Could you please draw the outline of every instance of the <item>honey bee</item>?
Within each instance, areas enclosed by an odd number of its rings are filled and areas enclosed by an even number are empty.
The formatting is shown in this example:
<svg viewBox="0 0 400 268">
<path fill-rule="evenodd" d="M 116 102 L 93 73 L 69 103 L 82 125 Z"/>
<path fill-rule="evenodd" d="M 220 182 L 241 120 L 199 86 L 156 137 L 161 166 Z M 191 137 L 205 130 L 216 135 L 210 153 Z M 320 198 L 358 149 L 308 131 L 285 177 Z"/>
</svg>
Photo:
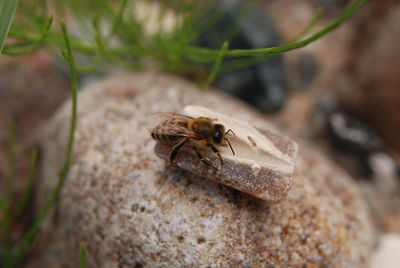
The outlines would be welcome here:
<svg viewBox="0 0 400 268">
<path fill-rule="evenodd" d="M 186 144 L 192 147 L 196 154 L 203 163 L 217 170 L 210 160 L 204 157 L 201 152 L 209 148 L 216 154 L 217 154 L 222 164 L 223 162 L 218 146 L 229 146 L 234 156 L 235 152 L 226 136 L 230 131 L 234 135 L 236 134 L 229 128 L 225 133 L 225 127 L 221 124 L 213 123 L 217 120 L 206 117 L 201 117 L 195 118 L 178 114 L 170 113 L 159 113 L 156 115 L 160 115 L 165 118 L 155 127 L 151 130 L 151 135 L 153 139 L 161 143 L 170 144 L 174 144 L 169 158 L 172 164 L 180 149 Z"/>
</svg>

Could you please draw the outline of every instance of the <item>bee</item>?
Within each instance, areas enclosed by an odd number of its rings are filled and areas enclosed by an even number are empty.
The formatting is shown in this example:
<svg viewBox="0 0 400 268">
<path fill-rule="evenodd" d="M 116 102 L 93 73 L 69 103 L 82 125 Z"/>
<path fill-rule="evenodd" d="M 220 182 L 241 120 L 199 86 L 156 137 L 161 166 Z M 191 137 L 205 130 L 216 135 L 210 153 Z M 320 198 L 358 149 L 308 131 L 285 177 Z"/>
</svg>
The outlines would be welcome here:
<svg viewBox="0 0 400 268">
<path fill-rule="evenodd" d="M 202 151 L 203 151 L 209 148 L 218 156 L 223 165 L 223 161 L 220 152 L 218 149 L 219 146 L 225 146 L 229 145 L 233 155 L 236 155 L 229 141 L 226 137 L 229 132 L 236 136 L 234 132 L 230 129 L 225 132 L 225 127 L 221 124 L 215 123 L 216 119 L 212 119 L 207 117 L 201 117 L 195 118 L 178 114 L 170 113 L 157 113 L 165 118 L 155 127 L 151 130 L 151 137 L 158 142 L 173 145 L 173 147 L 169 158 L 172 164 L 179 151 L 185 144 L 191 146 L 200 160 L 205 164 L 216 170 L 218 169 L 211 163 L 211 161 L 203 156 Z"/>
</svg>

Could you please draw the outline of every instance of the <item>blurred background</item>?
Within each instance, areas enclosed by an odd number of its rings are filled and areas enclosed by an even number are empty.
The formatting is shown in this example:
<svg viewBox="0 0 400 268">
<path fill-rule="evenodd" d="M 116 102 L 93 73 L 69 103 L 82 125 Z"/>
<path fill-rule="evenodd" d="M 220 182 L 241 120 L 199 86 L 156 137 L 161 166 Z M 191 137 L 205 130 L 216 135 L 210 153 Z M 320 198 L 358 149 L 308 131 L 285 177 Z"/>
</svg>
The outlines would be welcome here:
<svg viewBox="0 0 400 268">
<path fill-rule="evenodd" d="M 257 109 L 292 137 L 300 137 L 319 147 L 335 162 L 346 170 L 359 185 L 368 204 L 377 233 L 400 233 L 400 51 L 400 3 L 395 0 L 377 1 L 313 0 L 223 1 L 197 3 L 190 1 L 123 1 L 116 3 L 104 0 L 96 1 L 20 1 L 0 58 L 0 185 L 2 195 L 0 265 L 12 247 L 18 244 L 35 221 L 36 211 L 34 194 L 35 184 L 40 182 L 37 171 L 40 161 L 40 148 L 36 142 L 41 129 L 70 94 L 70 77 L 67 64 L 62 59 L 60 48 L 65 47 L 58 21 L 65 17 L 76 62 L 79 88 L 97 79 L 120 71 L 155 70 L 172 73 L 192 81 L 205 91 L 210 87 L 227 92 Z M 26 250 L 13 265 L 29 266 L 31 254 Z M 253 53 L 254 49 L 271 47 L 283 48 L 267 53 Z M 308 40 L 293 49 L 279 46 L 285 44 L 295 44 L 303 40 Z M 236 56 L 226 52 L 236 49 L 243 51 Z"/>
</svg>

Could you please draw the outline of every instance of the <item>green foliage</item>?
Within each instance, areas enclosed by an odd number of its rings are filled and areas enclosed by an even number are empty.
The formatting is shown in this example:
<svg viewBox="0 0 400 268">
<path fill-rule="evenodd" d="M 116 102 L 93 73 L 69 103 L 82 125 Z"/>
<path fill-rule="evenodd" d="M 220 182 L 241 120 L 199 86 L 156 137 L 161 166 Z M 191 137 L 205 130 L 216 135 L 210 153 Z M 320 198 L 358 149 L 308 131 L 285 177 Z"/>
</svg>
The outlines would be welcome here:
<svg viewBox="0 0 400 268">
<path fill-rule="evenodd" d="M 16 9 L 18 2 L 18 0 L 3 0 L 1 1 L 0 2 L 0 54 L 1 54 L 5 40 L 13 19 Z"/>
<path fill-rule="evenodd" d="M 71 37 L 71 46 L 75 52 L 80 54 L 79 58 L 86 66 L 77 66 L 78 70 L 89 71 L 112 62 L 126 68 L 134 69 L 157 65 L 163 70 L 180 74 L 193 72 L 199 64 L 216 62 L 222 51 L 215 49 L 210 49 L 196 46 L 195 41 L 201 33 L 215 24 L 222 15 L 218 13 L 214 14 L 211 18 L 201 24 L 193 23 L 203 14 L 210 10 L 210 5 L 205 4 L 198 1 L 175 1 L 171 0 L 158 2 L 161 7 L 158 10 L 157 18 L 154 23 L 156 30 L 150 34 L 139 15 L 137 1 L 122 0 L 118 2 L 103 0 L 88 0 L 84 1 L 72 0 L 53 0 L 59 15 L 68 14 L 74 17 L 75 28 L 79 28 Z M 34 4 L 20 3 L 21 13 L 17 18 L 9 34 L 17 40 L 14 44 L 6 46 L 4 50 L 4 54 L 15 55 L 22 54 L 42 46 L 61 46 L 63 41 L 62 33 L 56 29 L 50 29 L 51 21 L 48 17 L 46 7 L 43 0 L 36 0 Z M 255 61 L 261 61 L 288 51 L 303 47 L 329 33 L 345 21 L 365 4 L 368 0 L 353 0 L 333 21 L 314 34 L 308 36 L 323 12 L 319 9 L 308 25 L 295 41 L 280 46 L 257 49 L 226 49 L 223 57 L 234 58 L 240 58 L 239 62 L 243 62 L 243 57 L 251 57 L 255 59 L 245 61 L 245 66 Z M 166 31 L 165 22 L 173 8 L 176 20 L 171 30 Z M 26 20 L 35 21 L 28 26 Z M 150 5 L 153 1 L 142 1 Z M 234 26 L 230 32 L 236 32 Z M 147 17 L 150 21 L 150 12 Z M 232 66 L 241 66 L 240 63 Z M 151 6 L 146 9 L 151 10 Z"/>
</svg>

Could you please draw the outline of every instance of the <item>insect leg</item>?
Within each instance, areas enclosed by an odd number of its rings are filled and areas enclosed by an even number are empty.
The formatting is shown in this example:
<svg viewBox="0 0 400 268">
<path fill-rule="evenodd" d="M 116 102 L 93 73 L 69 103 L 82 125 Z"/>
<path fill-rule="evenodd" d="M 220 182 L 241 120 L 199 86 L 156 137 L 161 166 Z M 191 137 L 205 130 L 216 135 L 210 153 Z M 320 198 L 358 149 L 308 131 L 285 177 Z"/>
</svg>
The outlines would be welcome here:
<svg viewBox="0 0 400 268">
<path fill-rule="evenodd" d="M 224 138 L 227 142 L 233 154 L 234 156 L 235 154 L 235 153 L 231 145 L 230 141 L 226 138 Z"/>
<path fill-rule="evenodd" d="M 218 169 L 210 162 L 211 161 L 203 157 L 203 155 L 198 151 L 196 147 L 193 147 L 194 150 L 201 161 L 207 165 L 213 168 L 213 169 L 218 171 Z"/>
<path fill-rule="evenodd" d="M 211 148 L 213 152 L 217 154 L 222 164 L 223 164 L 223 161 L 219 151 L 214 145 L 210 143 L 211 144 L 207 144 L 207 146 Z"/>
<path fill-rule="evenodd" d="M 173 161 L 176 157 L 178 152 L 182 147 L 188 140 L 188 139 L 184 138 L 186 139 L 183 139 L 182 141 L 175 145 L 174 146 L 171 152 L 170 157 L 170 162 L 172 163 Z"/>
</svg>

